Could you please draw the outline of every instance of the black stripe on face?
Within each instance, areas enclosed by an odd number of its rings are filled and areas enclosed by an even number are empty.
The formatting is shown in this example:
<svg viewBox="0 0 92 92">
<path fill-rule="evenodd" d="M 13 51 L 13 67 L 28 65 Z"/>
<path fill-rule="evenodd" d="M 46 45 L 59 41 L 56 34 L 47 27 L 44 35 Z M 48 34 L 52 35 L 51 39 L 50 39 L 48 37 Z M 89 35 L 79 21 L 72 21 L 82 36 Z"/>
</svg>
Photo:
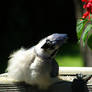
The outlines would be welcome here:
<svg viewBox="0 0 92 92">
<path fill-rule="evenodd" d="M 55 49 L 55 43 L 54 45 L 53 41 L 51 41 L 48 39 L 47 39 L 45 44 L 40 48 L 42 48 L 46 50 L 47 49 L 51 50 Z"/>
</svg>

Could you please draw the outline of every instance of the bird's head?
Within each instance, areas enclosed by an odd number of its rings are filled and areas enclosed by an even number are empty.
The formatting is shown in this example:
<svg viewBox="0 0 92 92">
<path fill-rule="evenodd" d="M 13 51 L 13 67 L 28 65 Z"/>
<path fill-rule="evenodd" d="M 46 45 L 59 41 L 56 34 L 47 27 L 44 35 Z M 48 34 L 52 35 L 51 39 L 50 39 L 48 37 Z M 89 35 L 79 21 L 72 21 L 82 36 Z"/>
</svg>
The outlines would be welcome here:
<svg viewBox="0 0 92 92">
<path fill-rule="evenodd" d="M 37 44 L 35 48 L 38 55 L 42 56 L 43 57 L 53 57 L 57 54 L 56 53 L 61 46 L 65 43 L 68 37 L 67 38 L 67 34 L 62 34 L 56 33 L 54 34 L 53 34 L 43 39 Z"/>
</svg>

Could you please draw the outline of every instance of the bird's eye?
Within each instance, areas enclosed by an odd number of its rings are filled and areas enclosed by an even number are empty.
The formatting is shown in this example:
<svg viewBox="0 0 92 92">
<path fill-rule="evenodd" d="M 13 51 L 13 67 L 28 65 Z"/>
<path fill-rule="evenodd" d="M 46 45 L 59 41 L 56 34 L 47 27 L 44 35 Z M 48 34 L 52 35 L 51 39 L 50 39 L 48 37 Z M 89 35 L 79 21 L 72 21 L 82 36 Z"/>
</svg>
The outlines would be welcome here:
<svg viewBox="0 0 92 92">
<path fill-rule="evenodd" d="M 52 43 L 53 42 L 47 39 L 46 42 L 48 45 L 51 45 Z"/>
<path fill-rule="evenodd" d="M 47 38 L 46 43 L 40 48 L 52 50 L 55 48 L 55 43 L 54 45 L 53 41 L 51 41 L 48 39 Z"/>
<path fill-rule="evenodd" d="M 54 42 L 47 39 L 46 42 L 48 46 L 48 49 L 54 49 L 55 47 L 55 46 Z"/>
</svg>

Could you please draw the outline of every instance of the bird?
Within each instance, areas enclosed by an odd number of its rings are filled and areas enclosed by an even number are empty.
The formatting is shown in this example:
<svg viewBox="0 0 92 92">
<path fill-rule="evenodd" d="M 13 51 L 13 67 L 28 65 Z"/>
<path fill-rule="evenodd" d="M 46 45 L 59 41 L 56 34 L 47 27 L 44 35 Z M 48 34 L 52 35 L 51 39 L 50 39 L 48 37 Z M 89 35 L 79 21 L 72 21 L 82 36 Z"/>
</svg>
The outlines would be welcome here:
<svg viewBox="0 0 92 92">
<path fill-rule="evenodd" d="M 30 85 L 36 86 L 35 85 L 40 89 L 44 90 L 49 88 L 50 85 L 51 87 L 51 85 L 60 81 L 62 81 L 58 78 L 59 72 L 59 66 L 55 59 L 55 57 L 59 49 L 66 41 L 68 37 L 67 34 L 54 33 L 44 38 L 41 41 L 37 42 L 39 43 L 28 49 L 22 48 L 20 48 L 20 49 L 16 51 L 11 54 L 10 55 L 7 68 L 6 69 L 6 73 L 8 78 L 12 80 L 14 80 L 20 82 L 24 82 Z"/>
</svg>

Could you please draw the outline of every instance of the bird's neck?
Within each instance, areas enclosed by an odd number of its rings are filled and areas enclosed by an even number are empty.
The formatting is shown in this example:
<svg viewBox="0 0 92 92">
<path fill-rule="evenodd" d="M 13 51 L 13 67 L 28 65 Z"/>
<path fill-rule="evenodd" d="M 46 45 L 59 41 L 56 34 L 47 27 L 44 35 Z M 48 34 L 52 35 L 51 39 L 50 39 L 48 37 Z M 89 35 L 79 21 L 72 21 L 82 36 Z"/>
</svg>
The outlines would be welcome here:
<svg viewBox="0 0 92 92">
<path fill-rule="evenodd" d="M 39 48 L 34 47 L 34 51 L 37 56 L 42 58 L 45 59 L 53 59 L 53 57 L 52 57 L 47 53 L 43 50 L 41 49 L 37 49 Z"/>
</svg>

